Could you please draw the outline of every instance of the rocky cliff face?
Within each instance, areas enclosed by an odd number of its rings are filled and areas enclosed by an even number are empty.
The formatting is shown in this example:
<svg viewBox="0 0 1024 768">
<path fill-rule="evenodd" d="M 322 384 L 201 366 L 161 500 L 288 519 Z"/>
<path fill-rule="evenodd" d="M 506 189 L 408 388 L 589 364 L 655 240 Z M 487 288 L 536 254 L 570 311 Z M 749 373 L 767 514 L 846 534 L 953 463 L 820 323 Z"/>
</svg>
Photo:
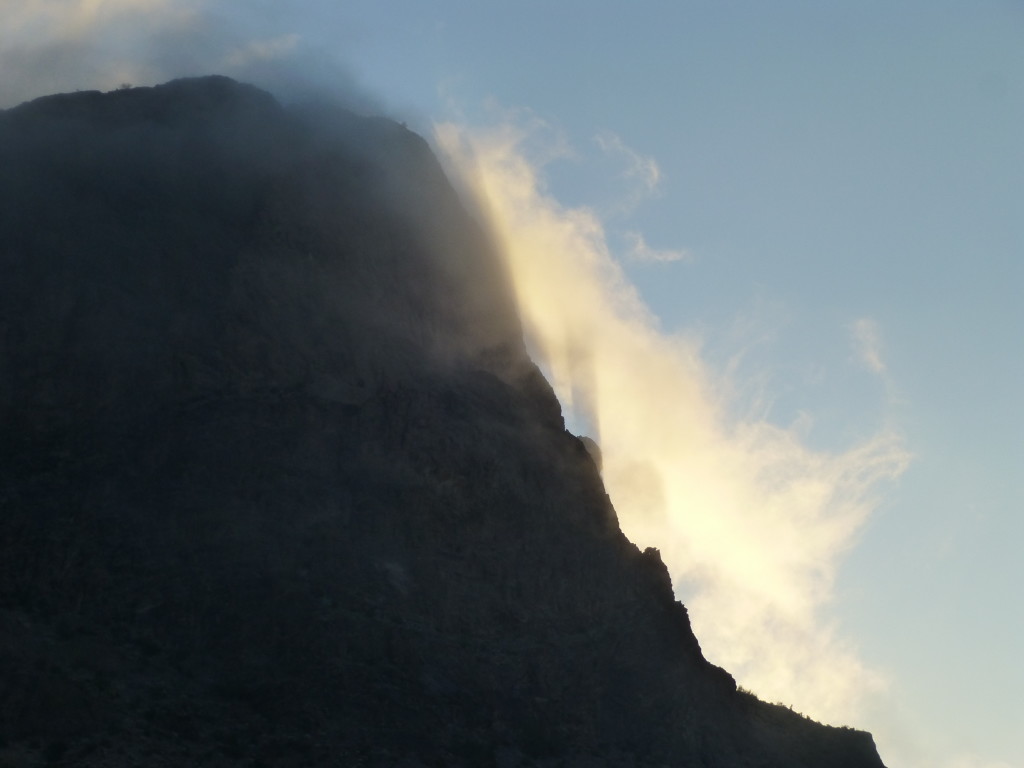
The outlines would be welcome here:
<svg viewBox="0 0 1024 768">
<path fill-rule="evenodd" d="M 461 205 L 423 140 L 396 124 L 331 109 L 283 109 L 267 94 L 222 78 L 203 78 L 146 89 L 50 96 L 0 114 L 0 765 L 152 766 L 483 765 L 878 768 L 881 764 L 869 734 L 819 725 L 737 691 L 730 675 L 706 662 L 656 551 L 641 552 L 623 537 L 588 450 L 564 428 L 554 396 L 524 351 L 515 309 L 498 260 Z"/>
</svg>

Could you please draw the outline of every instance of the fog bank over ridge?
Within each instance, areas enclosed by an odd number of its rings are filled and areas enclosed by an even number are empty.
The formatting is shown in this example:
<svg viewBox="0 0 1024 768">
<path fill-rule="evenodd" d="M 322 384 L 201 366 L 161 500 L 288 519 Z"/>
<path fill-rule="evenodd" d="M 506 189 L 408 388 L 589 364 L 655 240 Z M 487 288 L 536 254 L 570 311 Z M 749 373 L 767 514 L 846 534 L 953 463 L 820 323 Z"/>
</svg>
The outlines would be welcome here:
<svg viewBox="0 0 1024 768">
<path fill-rule="evenodd" d="M 111 90 L 123 85 L 150 86 L 175 78 L 221 74 L 265 88 L 283 101 L 312 100 L 337 102 L 364 114 L 386 112 L 379 98 L 361 85 L 344 58 L 344 33 L 328 46 L 295 30 L 314 17 L 321 27 L 345 29 L 336 12 L 323 7 L 302 9 L 297 16 L 293 4 L 255 0 L 37 0 L 27 3 L 16 0 L 0 0 L 4 23 L 0 28 L 0 108 L 10 107 L 43 94 L 97 89 Z"/>
<path fill-rule="evenodd" d="M 663 333 L 609 250 L 600 218 L 587 208 L 566 209 L 542 190 L 541 169 L 529 162 L 522 144 L 527 135 L 512 123 L 481 132 L 446 123 L 437 127 L 436 139 L 460 176 L 475 190 L 510 270 L 530 346 L 539 356 L 564 406 L 596 434 L 603 457 L 603 477 L 625 533 L 640 546 L 658 546 L 672 573 L 677 592 L 691 611 L 697 636 L 709 657 L 735 674 L 739 682 L 770 700 L 784 700 L 813 716 L 832 722 L 857 721 L 868 698 L 885 689 L 884 677 L 864 664 L 825 617 L 837 568 L 871 511 L 879 487 L 905 470 L 909 458 L 898 435 L 885 431 L 838 454 L 808 448 L 798 428 L 784 428 L 758 418 L 735 418 L 736 406 L 720 394 L 737 389 L 706 363 L 694 341 Z"/>
</svg>

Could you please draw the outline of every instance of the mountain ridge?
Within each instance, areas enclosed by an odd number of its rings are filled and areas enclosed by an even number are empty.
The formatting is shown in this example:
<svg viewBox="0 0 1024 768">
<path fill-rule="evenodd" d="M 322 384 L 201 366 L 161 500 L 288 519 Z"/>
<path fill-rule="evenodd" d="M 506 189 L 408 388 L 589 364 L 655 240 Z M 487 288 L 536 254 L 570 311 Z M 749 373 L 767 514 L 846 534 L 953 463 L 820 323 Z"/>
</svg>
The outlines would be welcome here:
<svg viewBox="0 0 1024 768">
<path fill-rule="evenodd" d="M 147 88 L 48 96 L 0 113 L 0 479 L 0 757 L 14 765 L 493 765 L 882 766 L 869 734 L 822 726 L 738 691 L 730 675 L 705 661 L 659 555 L 625 540 L 586 444 L 566 431 L 556 398 L 525 350 L 514 301 L 498 255 L 463 207 L 425 141 L 396 123 L 327 107 L 283 108 L 269 94 L 220 76 Z"/>
</svg>

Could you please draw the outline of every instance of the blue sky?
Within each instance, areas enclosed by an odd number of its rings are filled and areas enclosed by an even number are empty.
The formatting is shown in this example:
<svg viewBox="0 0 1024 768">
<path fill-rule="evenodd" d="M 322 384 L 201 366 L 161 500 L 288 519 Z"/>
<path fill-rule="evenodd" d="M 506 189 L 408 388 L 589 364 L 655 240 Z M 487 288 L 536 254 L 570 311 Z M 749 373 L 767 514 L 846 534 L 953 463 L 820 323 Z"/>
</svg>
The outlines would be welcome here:
<svg viewBox="0 0 1024 768">
<path fill-rule="evenodd" d="M 814 603 L 813 620 L 862 674 L 886 681 L 859 706 L 855 725 L 873 730 L 889 766 L 967 768 L 1024 766 L 1023 600 L 1024 452 L 1024 5 L 1016 0 L 864 2 L 429 2 L 171 2 L 167 0 L 0 2 L 7 23 L 0 35 L 3 105 L 48 91 L 146 82 L 216 69 L 265 81 L 286 99 L 299 83 L 356 92 L 427 134 L 450 123 L 481 157 L 511 125 L 517 138 L 507 146 L 532 172 L 529 226 L 586 213 L 601 231 L 597 247 L 654 315 L 643 332 L 684 346 L 717 408 L 715 433 L 727 445 L 744 429 L 776 427 L 793 448 L 802 472 L 883 436 L 912 458 L 857 501 L 857 525 L 835 546 L 822 549 L 828 596 Z M 640 240 L 652 251 L 680 256 L 676 260 L 637 259 Z M 687 600 L 685 562 L 677 588 Z"/>
</svg>

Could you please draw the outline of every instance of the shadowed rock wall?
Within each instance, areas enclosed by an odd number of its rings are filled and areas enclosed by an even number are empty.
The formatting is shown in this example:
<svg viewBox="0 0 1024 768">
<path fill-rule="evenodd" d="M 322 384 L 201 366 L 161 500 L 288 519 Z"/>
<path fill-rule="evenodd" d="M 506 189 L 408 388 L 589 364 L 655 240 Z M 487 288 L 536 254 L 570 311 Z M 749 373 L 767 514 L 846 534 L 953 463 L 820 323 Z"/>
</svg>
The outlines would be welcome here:
<svg viewBox="0 0 1024 768">
<path fill-rule="evenodd" d="M 705 661 L 656 551 L 641 552 L 623 537 L 587 447 L 564 430 L 557 401 L 525 353 L 510 291 L 485 237 L 468 217 L 423 140 L 391 122 L 330 108 L 284 109 L 262 91 L 222 78 L 203 78 L 152 88 L 46 97 L 0 115 L 0 765 L 356 765 L 881 767 L 869 734 L 821 726 L 737 692 L 731 677 Z"/>
</svg>

